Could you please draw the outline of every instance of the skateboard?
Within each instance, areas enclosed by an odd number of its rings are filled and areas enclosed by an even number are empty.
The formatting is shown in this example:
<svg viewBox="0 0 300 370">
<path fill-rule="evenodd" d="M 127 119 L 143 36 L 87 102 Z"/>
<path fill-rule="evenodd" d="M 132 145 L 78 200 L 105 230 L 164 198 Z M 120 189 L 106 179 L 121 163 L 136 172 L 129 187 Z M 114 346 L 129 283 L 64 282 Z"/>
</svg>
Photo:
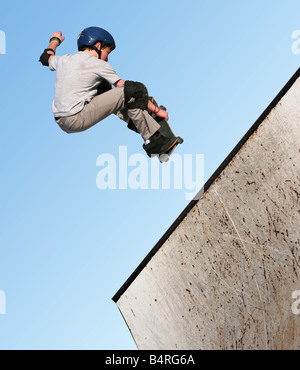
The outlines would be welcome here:
<svg viewBox="0 0 300 370">
<path fill-rule="evenodd" d="M 178 145 L 183 143 L 184 141 L 181 137 L 177 137 L 175 142 L 173 144 L 166 152 L 159 155 L 159 159 L 161 163 L 164 163 L 169 161 L 171 155 Z"/>
</svg>

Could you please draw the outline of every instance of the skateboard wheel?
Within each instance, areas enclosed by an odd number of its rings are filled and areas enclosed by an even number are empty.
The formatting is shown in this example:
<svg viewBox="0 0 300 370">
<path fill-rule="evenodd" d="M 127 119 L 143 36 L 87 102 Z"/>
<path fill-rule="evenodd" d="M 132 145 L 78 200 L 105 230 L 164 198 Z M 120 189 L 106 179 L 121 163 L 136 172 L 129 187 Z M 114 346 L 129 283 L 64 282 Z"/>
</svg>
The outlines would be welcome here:
<svg viewBox="0 0 300 370">
<path fill-rule="evenodd" d="M 167 153 L 164 153 L 160 155 L 159 158 L 160 162 L 163 163 L 168 162 L 170 157 Z"/>
</svg>

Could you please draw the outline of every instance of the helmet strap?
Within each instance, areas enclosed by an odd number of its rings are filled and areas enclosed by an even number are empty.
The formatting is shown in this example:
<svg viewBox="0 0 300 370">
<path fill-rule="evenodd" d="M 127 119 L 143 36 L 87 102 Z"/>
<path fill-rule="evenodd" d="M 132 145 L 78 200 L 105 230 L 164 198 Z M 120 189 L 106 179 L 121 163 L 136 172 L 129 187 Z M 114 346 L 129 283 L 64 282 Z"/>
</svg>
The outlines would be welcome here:
<svg viewBox="0 0 300 370">
<path fill-rule="evenodd" d="M 98 59 L 102 59 L 101 58 L 102 51 L 101 53 L 102 47 L 102 43 L 100 49 L 99 49 L 94 45 L 90 46 L 92 49 L 96 51 L 98 55 Z"/>
</svg>

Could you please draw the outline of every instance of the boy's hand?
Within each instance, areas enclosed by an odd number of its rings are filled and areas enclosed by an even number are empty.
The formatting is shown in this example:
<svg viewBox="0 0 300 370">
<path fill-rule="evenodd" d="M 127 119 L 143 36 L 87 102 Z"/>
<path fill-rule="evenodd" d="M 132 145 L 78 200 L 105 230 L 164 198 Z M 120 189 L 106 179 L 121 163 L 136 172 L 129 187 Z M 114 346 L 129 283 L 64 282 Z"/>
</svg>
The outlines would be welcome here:
<svg viewBox="0 0 300 370">
<path fill-rule="evenodd" d="M 158 109 L 160 110 L 156 113 L 155 114 L 159 117 L 164 118 L 167 122 L 169 118 L 168 113 L 168 112 L 162 109 Z"/>
<path fill-rule="evenodd" d="M 58 46 L 66 39 L 64 38 L 66 37 L 62 36 L 62 32 L 61 31 L 57 31 L 59 32 L 55 32 L 52 36 L 51 34 L 50 41 L 50 43 L 55 42 L 57 42 L 57 46 Z"/>
<path fill-rule="evenodd" d="M 168 113 L 167 111 L 156 106 L 149 100 L 148 103 L 148 109 L 152 112 L 157 116 L 163 118 L 168 121 L 169 117 L 168 118 Z"/>
</svg>

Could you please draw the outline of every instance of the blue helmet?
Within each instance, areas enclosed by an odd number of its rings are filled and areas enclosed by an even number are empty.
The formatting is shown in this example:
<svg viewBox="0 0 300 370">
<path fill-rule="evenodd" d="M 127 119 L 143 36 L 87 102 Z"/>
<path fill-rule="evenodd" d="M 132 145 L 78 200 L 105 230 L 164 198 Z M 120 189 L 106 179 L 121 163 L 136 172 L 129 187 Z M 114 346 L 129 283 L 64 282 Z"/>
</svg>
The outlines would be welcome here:
<svg viewBox="0 0 300 370">
<path fill-rule="evenodd" d="M 95 43 L 100 42 L 101 42 L 102 48 L 105 46 L 109 46 L 113 51 L 116 47 L 116 45 L 114 39 L 110 33 L 103 29 L 98 27 L 88 27 L 83 30 L 79 35 L 77 40 L 78 50 L 81 51 L 84 46 L 92 47 Z"/>
</svg>

